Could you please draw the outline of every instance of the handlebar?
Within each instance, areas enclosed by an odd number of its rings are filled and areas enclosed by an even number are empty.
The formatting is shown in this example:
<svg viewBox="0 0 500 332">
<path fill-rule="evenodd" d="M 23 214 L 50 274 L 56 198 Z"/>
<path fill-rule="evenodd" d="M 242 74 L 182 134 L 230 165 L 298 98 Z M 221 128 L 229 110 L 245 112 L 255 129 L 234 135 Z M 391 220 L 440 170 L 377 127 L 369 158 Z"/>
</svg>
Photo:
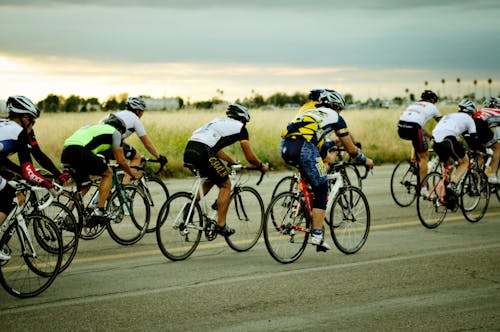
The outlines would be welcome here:
<svg viewBox="0 0 500 332">
<path fill-rule="evenodd" d="M 163 162 L 159 160 L 155 159 L 151 159 L 144 157 L 142 157 L 141 162 L 150 163 L 158 163 L 160 164 L 160 168 L 155 172 L 155 175 L 157 175 L 161 172 L 163 168 L 167 163 L 168 162 Z"/>
<path fill-rule="evenodd" d="M 260 177 L 256 184 L 257 185 L 258 185 L 262 182 L 265 172 L 260 168 L 262 167 L 251 166 L 247 166 L 239 164 L 235 164 L 230 166 L 232 170 L 236 170 L 234 171 L 241 170 L 248 170 L 252 171 L 253 170 L 257 170 L 261 172 Z"/>
<path fill-rule="evenodd" d="M 43 210 L 48 207 L 63 190 L 63 187 L 55 182 L 53 184 L 56 190 L 56 194 L 46 188 L 35 185 L 30 184 L 27 180 L 21 179 L 14 179 L 9 181 L 8 180 L 9 186 L 10 185 L 16 189 L 16 191 L 29 190 L 35 192 L 48 192 L 48 195 L 45 195 L 44 198 L 48 198 L 43 202 L 37 202 L 37 210 Z"/>
</svg>

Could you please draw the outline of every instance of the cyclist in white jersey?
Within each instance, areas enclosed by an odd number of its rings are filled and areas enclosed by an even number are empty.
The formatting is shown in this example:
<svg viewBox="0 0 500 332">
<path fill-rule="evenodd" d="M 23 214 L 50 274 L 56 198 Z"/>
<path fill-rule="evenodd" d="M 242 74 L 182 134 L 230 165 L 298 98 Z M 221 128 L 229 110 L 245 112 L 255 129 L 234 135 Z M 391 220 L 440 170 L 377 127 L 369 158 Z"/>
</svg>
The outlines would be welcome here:
<svg viewBox="0 0 500 332">
<path fill-rule="evenodd" d="M 126 110 L 119 111 L 114 114 L 124 122 L 126 126 L 126 130 L 122 137 L 123 141 L 134 133 L 136 133 L 146 149 L 158 160 L 162 163 L 167 164 L 167 158 L 159 153 L 155 146 L 148 136 L 144 127 L 140 119 L 143 115 L 146 108 L 146 104 L 142 98 L 134 97 L 129 97 L 126 102 Z M 130 161 L 130 165 L 140 165 L 142 154 L 130 145 L 123 143 L 123 149 L 125 158 Z M 107 159 L 113 159 L 112 153 L 110 152 L 105 155 Z M 124 182 L 127 183 L 130 178 L 128 174 L 124 177 Z M 139 171 L 133 169 L 135 175 Z M 104 118 L 101 122 L 105 120 Z"/>
<path fill-rule="evenodd" d="M 222 149 L 238 141 L 239 142 L 246 159 L 250 164 L 260 167 L 265 172 L 269 170 L 268 165 L 261 162 L 252 149 L 249 142 L 249 135 L 245 125 L 251 119 L 248 110 L 244 107 L 238 104 L 230 104 L 227 109 L 226 113 L 227 117 L 218 117 L 194 131 L 188 142 L 184 152 L 184 162 L 186 167 L 198 169 L 202 177 L 206 177 L 209 179 L 203 185 L 204 193 L 208 193 L 215 183 L 219 188 L 217 200 L 218 218 L 217 217 L 218 233 L 227 236 L 234 234 L 234 229 L 229 228 L 226 224 L 226 217 L 230 201 L 231 183 L 229 177 L 230 169 L 224 165 L 222 161 L 226 161 L 229 165 L 239 163 Z"/>
<path fill-rule="evenodd" d="M 478 110 L 478 112 L 474 115 L 474 119 L 481 119 L 485 121 L 493 133 L 493 137 L 491 140 L 484 142 L 482 141 L 485 145 L 493 150 L 493 155 L 490 167 L 486 172 L 488 175 L 488 182 L 492 184 L 498 184 L 499 182 L 496 175 L 498 168 L 500 160 L 500 98 L 492 97 L 486 100 L 483 105 L 483 108 Z M 481 132 L 478 133 L 481 139 Z"/>
<path fill-rule="evenodd" d="M 425 127 L 426 123 L 432 119 L 439 121 L 441 118 L 441 114 L 435 105 L 438 100 L 438 96 L 431 90 L 425 90 L 421 95 L 421 100 L 410 105 L 401 115 L 398 124 L 398 133 L 401 139 L 412 140 L 412 158 L 416 158 L 415 153 L 420 161 L 420 170 L 419 174 L 421 180 L 428 173 L 428 159 L 429 158 L 428 145 L 426 138 L 431 139 L 431 134 Z"/>
<path fill-rule="evenodd" d="M 469 99 L 465 99 L 460 102 L 458 112 L 445 115 L 438 123 L 432 132 L 432 136 L 434 143 L 433 147 L 442 162 L 450 164 L 457 160 L 458 164 L 452 176 L 447 191 L 447 195 L 453 197 L 454 201 L 457 196 L 456 189 L 456 185 L 461 178 L 466 172 L 469 161 L 468 157 L 463 146 L 459 141 L 459 136 L 462 136 L 466 141 L 470 149 L 483 149 L 478 139 L 477 134 L 476 126 L 472 117 L 476 111 L 475 105 Z"/>
</svg>

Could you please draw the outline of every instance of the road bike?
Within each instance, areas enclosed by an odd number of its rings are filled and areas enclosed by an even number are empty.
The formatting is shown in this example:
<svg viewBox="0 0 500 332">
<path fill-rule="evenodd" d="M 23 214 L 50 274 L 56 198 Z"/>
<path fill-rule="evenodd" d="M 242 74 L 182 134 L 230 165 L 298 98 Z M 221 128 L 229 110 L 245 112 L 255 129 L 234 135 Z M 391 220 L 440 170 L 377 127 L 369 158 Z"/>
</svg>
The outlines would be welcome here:
<svg viewBox="0 0 500 332">
<path fill-rule="evenodd" d="M 297 260 L 304 252 L 310 235 L 312 223 L 312 204 L 314 196 L 305 180 L 301 177 L 298 188 L 280 193 L 272 199 L 265 214 L 263 234 L 267 250 L 274 259 L 281 263 L 291 263 Z M 336 247 L 345 254 L 354 254 L 362 248 L 368 238 L 371 216 L 367 199 L 361 189 L 344 183 L 341 170 L 343 163 L 336 163 L 328 174 L 329 192 L 326 210 L 327 216 L 326 223 L 329 227 L 331 235 Z"/>
<path fill-rule="evenodd" d="M 166 164 L 158 160 L 155 160 L 143 157 L 139 166 L 139 169 L 144 171 L 140 179 L 134 180 L 130 183 L 136 184 L 140 189 L 142 189 L 148 200 L 150 208 L 151 218 L 157 218 L 160 209 L 164 202 L 167 201 L 170 196 L 167 186 L 158 175 Z M 154 173 L 147 165 L 149 163 L 159 163 L 160 165 L 159 169 Z M 149 233 L 155 232 L 156 228 L 156 222 L 150 222 L 146 232 Z"/>
<path fill-rule="evenodd" d="M 191 191 L 179 192 L 172 195 L 163 205 L 158 216 L 156 234 L 158 246 L 165 257 L 174 261 L 184 260 L 190 256 L 198 246 L 204 233 L 206 241 L 214 241 L 217 236 L 217 202 L 210 204 L 203 192 L 203 183 L 208 179 L 201 176 L 197 168 L 189 164 L 183 164 L 195 174 L 195 179 Z M 264 205 L 261 197 L 257 190 L 244 184 L 241 171 L 259 170 L 261 175 L 257 185 L 262 181 L 264 172 L 258 167 L 251 167 L 240 165 L 232 165 L 230 176 L 232 188 L 226 222 L 228 226 L 234 229 L 235 233 L 230 236 L 225 236 L 225 240 L 230 248 L 239 252 L 243 252 L 252 248 L 257 242 L 261 234 L 264 212 Z"/>
<path fill-rule="evenodd" d="M 110 219 L 98 218 L 94 217 L 92 213 L 96 207 L 99 196 L 98 188 L 99 188 L 100 179 L 95 179 L 91 181 L 90 188 L 84 197 L 77 189 L 69 190 L 65 190 L 61 197 L 65 204 L 77 217 L 78 222 L 81 227 L 81 233 L 80 237 L 85 240 L 95 239 L 107 229 L 110 236 L 114 241 L 122 245 L 131 245 L 137 243 L 145 234 L 150 222 L 150 205 L 148 199 L 142 189 L 133 184 L 122 184 L 118 175 L 119 164 L 108 164 L 112 171 L 112 188 L 106 203 L 106 209 L 112 217 Z M 71 174 L 75 173 L 70 167 L 64 168 Z"/>
<path fill-rule="evenodd" d="M 59 228 L 49 217 L 42 213 L 54 200 L 54 196 L 44 188 L 34 186 L 23 180 L 9 181 L 19 194 L 15 197 L 16 206 L 9 214 L 0 228 L 0 250 L 11 257 L 7 260 L 0 260 L 0 283 L 7 292 L 16 297 L 25 298 L 37 296 L 48 288 L 59 274 L 63 259 L 63 242 Z M 46 201 L 38 200 L 36 206 L 30 205 L 32 195 L 37 192 L 42 192 Z"/>
<path fill-rule="evenodd" d="M 406 207 L 411 205 L 416 200 L 419 190 L 420 174 L 419 176 L 420 166 L 420 161 L 417 156 L 416 158 L 401 160 L 395 167 L 391 175 L 390 186 L 391 195 L 396 204 L 402 207 Z M 435 172 L 441 173 L 443 168 L 437 155 L 433 155 L 429 160 L 428 165 L 428 173 Z M 434 152 L 431 148 L 428 152 Z"/>
<path fill-rule="evenodd" d="M 422 181 L 422 186 L 426 187 L 428 192 L 424 195 L 418 195 L 417 204 L 417 208 L 419 219 L 423 226 L 430 229 L 438 227 L 443 221 L 446 215 L 449 210 L 455 211 L 460 208 L 465 218 L 470 222 L 478 222 L 483 218 L 488 206 L 490 198 L 490 189 L 487 178 L 480 165 L 477 156 L 481 153 L 473 152 L 468 152 L 470 157 L 467 170 L 458 183 L 456 187 L 457 198 L 447 195 L 447 187 L 450 181 L 451 175 L 455 165 L 445 165 L 442 173 L 432 172 L 426 175 Z"/>
<path fill-rule="evenodd" d="M 482 168 L 482 169 L 485 173 L 490 167 L 493 155 L 493 151 L 491 148 L 487 148 L 486 151 L 486 160 Z M 492 194 L 496 194 L 498 200 L 500 201 L 500 183 L 494 184 L 490 183 L 490 187 L 491 191 Z M 496 172 L 497 178 L 499 177 L 499 173 L 498 168 Z"/>
</svg>

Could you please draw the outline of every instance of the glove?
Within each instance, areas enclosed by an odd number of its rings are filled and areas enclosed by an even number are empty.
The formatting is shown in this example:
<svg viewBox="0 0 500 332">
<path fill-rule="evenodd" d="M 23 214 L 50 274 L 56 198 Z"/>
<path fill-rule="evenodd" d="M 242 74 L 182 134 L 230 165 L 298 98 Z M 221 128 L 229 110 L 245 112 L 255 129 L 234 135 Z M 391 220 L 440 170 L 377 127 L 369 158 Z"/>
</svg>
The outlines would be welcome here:
<svg viewBox="0 0 500 332">
<path fill-rule="evenodd" d="M 360 142 L 356 142 L 355 145 L 357 147 L 360 149 L 362 149 L 362 146 Z"/>
<path fill-rule="evenodd" d="M 168 162 L 168 160 L 166 156 L 160 155 L 158 159 L 158 161 L 162 164 L 167 164 Z"/>
<path fill-rule="evenodd" d="M 61 172 L 58 177 L 57 177 L 59 181 L 63 184 L 69 181 L 70 177 L 69 173 L 65 172 Z"/>
</svg>

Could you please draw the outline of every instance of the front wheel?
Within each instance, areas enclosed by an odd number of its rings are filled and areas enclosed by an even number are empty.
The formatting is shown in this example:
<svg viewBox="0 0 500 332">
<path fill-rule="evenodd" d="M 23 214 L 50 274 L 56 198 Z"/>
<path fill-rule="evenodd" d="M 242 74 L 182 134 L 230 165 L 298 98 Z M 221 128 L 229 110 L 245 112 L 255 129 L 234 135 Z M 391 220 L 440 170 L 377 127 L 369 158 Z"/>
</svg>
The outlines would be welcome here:
<svg viewBox="0 0 500 332">
<path fill-rule="evenodd" d="M 291 192 L 295 190 L 293 189 L 298 187 L 298 176 L 296 175 L 292 175 L 290 176 L 286 176 L 279 180 L 278 182 L 273 189 L 271 199 L 272 199 L 279 194 L 283 192 Z"/>
<path fill-rule="evenodd" d="M 306 209 L 304 205 L 301 201 L 301 193 L 283 192 L 272 199 L 266 211 L 263 231 L 266 248 L 272 257 L 277 261 L 284 264 L 296 261 L 303 253 L 306 247 L 308 241 L 310 229 L 310 220 L 306 213 Z"/>
<path fill-rule="evenodd" d="M 197 202 L 193 202 L 192 194 L 185 192 L 178 192 L 173 195 L 164 203 L 159 212 L 156 227 L 156 233 L 157 243 L 164 256 L 171 260 L 176 261 L 183 260 L 189 257 L 195 250 L 200 242 L 203 230 L 203 218 L 200 206 Z"/>
<path fill-rule="evenodd" d="M 427 188 L 427 193 L 418 195 L 417 202 L 417 210 L 420 222 L 425 227 L 431 229 L 438 227 L 443 221 L 447 213 L 448 209 L 443 200 L 446 192 L 446 188 L 440 174 L 436 172 L 432 172 L 427 174 L 422 181 L 422 187 Z"/>
<path fill-rule="evenodd" d="M 473 171 L 469 170 L 462 181 L 462 186 L 460 196 L 460 207 L 465 218 L 470 222 L 479 222 L 484 216 L 488 207 L 490 198 L 490 189 L 487 176 L 482 172 Z"/>
<path fill-rule="evenodd" d="M 252 248 L 257 242 L 261 234 L 264 217 L 264 205 L 260 194 L 254 189 L 250 187 L 236 187 L 231 195 L 231 199 L 227 214 L 226 223 L 229 227 L 235 230 L 234 235 L 224 237 L 227 243 L 233 250 L 240 252 L 246 251 Z"/>
<path fill-rule="evenodd" d="M 368 237 L 371 219 L 370 210 L 367 199 L 363 192 L 359 188 L 352 186 L 340 188 L 339 192 L 334 199 L 330 215 L 330 220 L 329 224 L 333 240 L 337 248 L 342 252 L 346 254 L 352 254 L 358 252 L 364 245 Z"/>
<path fill-rule="evenodd" d="M 390 183 L 390 188 L 392 197 L 396 204 L 402 207 L 406 207 L 412 204 L 416 197 L 418 192 L 419 172 L 417 167 L 409 160 L 403 160 L 396 165 L 392 173 Z"/>
<path fill-rule="evenodd" d="M 108 199 L 106 210 L 112 215 L 112 219 L 108 222 L 106 226 L 112 239 L 118 243 L 124 245 L 130 245 L 136 243 L 145 235 L 150 219 L 150 209 L 148 201 L 144 193 L 136 185 L 124 185 L 122 189 L 116 188 Z"/>
</svg>

